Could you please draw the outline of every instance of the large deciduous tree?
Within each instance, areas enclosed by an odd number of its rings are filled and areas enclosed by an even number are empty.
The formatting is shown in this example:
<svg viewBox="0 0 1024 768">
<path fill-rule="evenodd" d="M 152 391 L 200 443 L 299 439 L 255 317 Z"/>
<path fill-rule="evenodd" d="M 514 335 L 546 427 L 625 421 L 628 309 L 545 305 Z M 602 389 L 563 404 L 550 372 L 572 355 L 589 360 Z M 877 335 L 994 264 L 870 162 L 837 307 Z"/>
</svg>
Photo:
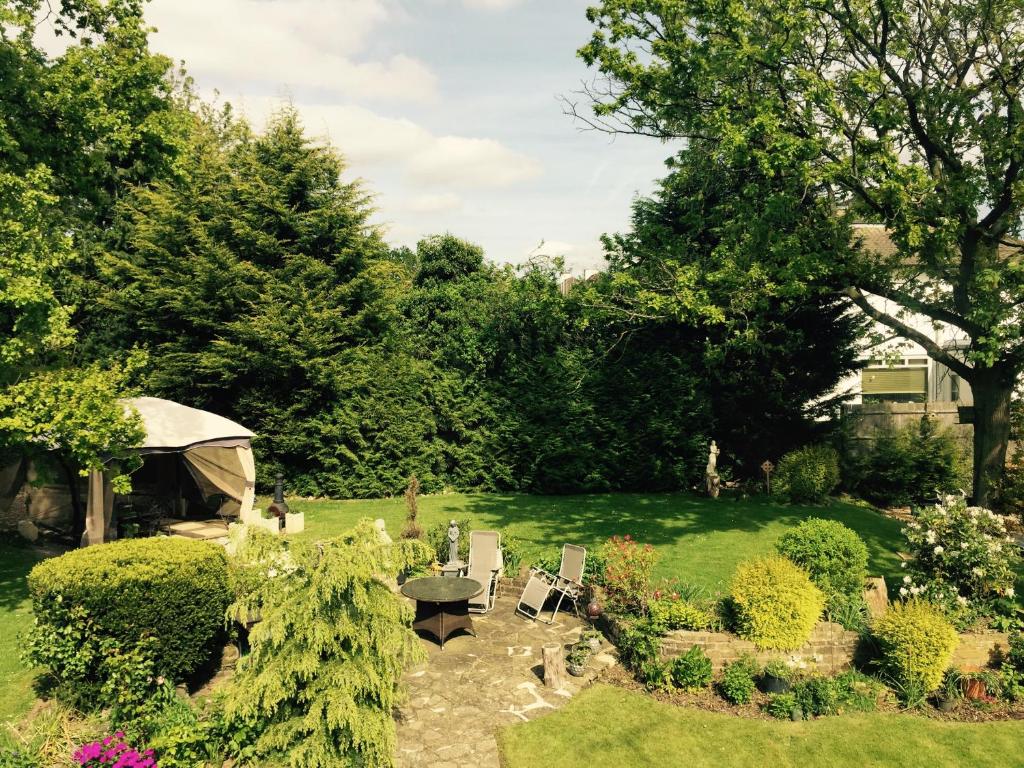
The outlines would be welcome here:
<svg viewBox="0 0 1024 768">
<path fill-rule="evenodd" d="M 101 250 L 115 201 L 132 184 L 144 182 L 170 169 L 174 157 L 175 116 L 181 114 L 172 95 L 176 87 L 168 59 L 150 54 L 139 0 L 3 0 L 0 4 L 0 388 L 0 448 L 28 456 L 44 453 L 55 456 L 68 478 L 74 499 L 76 534 L 82 530 L 83 512 L 77 493 L 77 476 L 91 469 L 111 468 L 117 459 L 125 459 L 142 435 L 138 417 L 125 412 L 117 400 L 135 363 L 77 366 L 75 343 L 78 335 L 76 305 L 84 302 L 79 275 L 90 272 L 93 254 Z M 38 42 L 47 29 L 67 43 L 59 54 L 49 55 Z M 127 478 L 114 478 L 123 489 Z"/>
<path fill-rule="evenodd" d="M 717 155 L 708 145 L 695 146 L 672 161 L 670 174 L 659 183 L 654 197 L 636 201 L 630 232 L 604 238 L 610 265 L 609 289 L 601 296 L 620 317 L 634 326 L 650 323 L 679 323 L 692 329 L 679 354 L 690 356 L 710 410 L 706 429 L 720 440 L 746 476 L 758 476 L 760 463 L 816 436 L 820 418 L 834 411 L 837 399 L 830 396 L 843 376 L 856 369 L 856 342 L 865 325 L 822 280 L 821 257 L 828 255 L 840 260 L 848 250 L 849 229 L 843 220 L 823 214 L 822 201 L 804 193 L 798 180 L 765 173 L 754 164 L 740 165 Z"/>
<path fill-rule="evenodd" d="M 850 259 L 830 260 L 830 279 L 863 313 L 924 349 L 970 384 L 975 399 L 974 497 L 987 504 L 1005 465 L 1011 391 L 1024 365 L 1022 332 L 1024 267 L 1018 241 L 1024 204 L 1024 6 L 1017 0 L 606 0 L 587 13 L 596 30 L 580 55 L 602 75 L 589 90 L 596 104 L 590 121 L 598 127 L 712 145 L 723 156 L 802 180 L 809 193 L 822 195 L 834 205 L 865 213 L 888 227 L 897 249 L 891 256 L 855 251 Z M 954 327 L 970 340 L 965 349 L 954 352 L 907 322 L 911 313 Z M 870 294 L 902 309 L 883 312 L 869 302 Z"/>
</svg>

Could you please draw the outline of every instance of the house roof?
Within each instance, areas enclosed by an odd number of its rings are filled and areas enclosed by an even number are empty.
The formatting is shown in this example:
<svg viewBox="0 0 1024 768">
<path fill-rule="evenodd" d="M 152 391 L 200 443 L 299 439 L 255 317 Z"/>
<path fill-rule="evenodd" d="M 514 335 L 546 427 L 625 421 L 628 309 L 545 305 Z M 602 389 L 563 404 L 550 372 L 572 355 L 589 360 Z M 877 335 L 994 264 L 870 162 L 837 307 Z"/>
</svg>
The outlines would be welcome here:
<svg viewBox="0 0 1024 768">
<path fill-rule="evenodd" d="M 888 228 L 884 224 L 866 223 L 854 223 L 853 228 L 855 237 L 859 239 L 865 252 L 874 254 L 884 258 L 898 254 L 898 249 L 890 236 Z M 1006 237 L 999 247 L 999 255 L 1003 258 L 1007 259 L 1024 257 L 1024 241 Z"/>
</svg>

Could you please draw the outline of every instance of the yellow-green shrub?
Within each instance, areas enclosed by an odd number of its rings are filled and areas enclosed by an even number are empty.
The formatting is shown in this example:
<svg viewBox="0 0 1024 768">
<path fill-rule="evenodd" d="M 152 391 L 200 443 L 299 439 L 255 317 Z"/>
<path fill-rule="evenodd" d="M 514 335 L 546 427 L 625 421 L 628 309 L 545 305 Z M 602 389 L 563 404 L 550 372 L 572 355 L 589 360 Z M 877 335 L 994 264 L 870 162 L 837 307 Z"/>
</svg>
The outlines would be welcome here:
<svg viewBox="0 0 1024 768">
<path fill-rule="evenodd" d="M 764 649 L 792 650 L 801 646 L 809 637 L 824 608 L 825 598 L 822 592 L 814 585 L 805 571 L 783 557 L 766 557 L 742 563 L 737 569 L 730 588 L 736 633 Z"/>
<path fill-rule="evenodd" d="M 881 648 L 883 669 L 906 690 L 919 690 L 924 694 L 937 689 L 959 642 L 955 629 L 937 607 L 923 601 L 913 600 L 905 603 L 896 603 L 873 623 L 872 632 Z"/>
</svg>

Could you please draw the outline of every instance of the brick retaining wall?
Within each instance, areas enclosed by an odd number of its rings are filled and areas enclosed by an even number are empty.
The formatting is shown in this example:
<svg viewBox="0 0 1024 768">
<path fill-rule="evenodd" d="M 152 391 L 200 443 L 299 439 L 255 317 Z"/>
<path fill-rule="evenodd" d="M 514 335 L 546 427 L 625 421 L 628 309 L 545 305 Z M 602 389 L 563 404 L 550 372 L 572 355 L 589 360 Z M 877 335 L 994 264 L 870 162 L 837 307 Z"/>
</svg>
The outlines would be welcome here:
<svg viewBox="0 0 1024 768">
<path fill-rule="evenodd" d="M 720 671 L 725 664 L 736 661 L 745 653 L 754 656 L 761 665 L 772 659 L 778 659 L 798 665 L 805 664 L 807 669 L 829 674 L 834 674 L 850 668 L 859 640 L 859 635 L 835 623 L 822 621 L 816 625 L 807 643 L 793 652 L 768 651 L 760 650 L 751 642 L 743 640 L 730 633 L 718 632 L 702 632 L 679 630 L 668 633 L 662 640 L 660 654 L 663 659 L 673 658 L 686 652 L 695 646 L 701 647 L 710 658 L 715 671 Z"/>
<path fill-rule="evenodd" d="M 671 659 L 686 652 L 695 646 L 700 646 L 709 657 L 716 672 L 745 654 L 753 655 L 762 665 L 775 658 L 826 674 L 834 674 L 851 668 L 860 642 L 858 633 L 845 629 L 839 624 L 821 621 L 815 627 L 807 643 L 792 652 L 758 650 L 753 643 L 726 632 L 704 632 L 680 630 L 669 632 L 662 639 L 660 653 L 661 659 Z M 963 671 L 970 672 L 1000 665 L 1008 650 L 1008 634 L 995 632 L 960 633 L 960 643 L 953 656 L 950 664 Z M 608 635 L 613 643 L 617 643 L 619 628 L 613 617 L 603 616 L 598 622 L 600 629 Z"/>
<path fill-rule="evenodd" d="M 965 671 L 979 671 L 985 667 L 998 666 L 1005 657 L 1008 651 L 1008 637 L 1007 633 L 989 632 L 960 633 L 960 644 L 954 653 L 951 665 Z"/>
</svg>

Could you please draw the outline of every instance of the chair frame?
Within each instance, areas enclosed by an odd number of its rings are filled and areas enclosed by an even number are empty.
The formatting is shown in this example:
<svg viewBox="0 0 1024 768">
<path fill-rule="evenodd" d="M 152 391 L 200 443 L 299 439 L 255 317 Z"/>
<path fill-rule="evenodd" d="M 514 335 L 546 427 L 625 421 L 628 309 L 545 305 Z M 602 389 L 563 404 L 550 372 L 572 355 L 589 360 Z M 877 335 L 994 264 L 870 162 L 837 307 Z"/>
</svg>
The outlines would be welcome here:
<svg viewBox="0 0 1024 768">
<path fill-rule="evenodd" d="M 553 575 L 542 569 L 531 569 L 530 578 L 520 597 L 515 611 L 530 619 L 544 621 L 549 624 L 553 624 L 565 598 L 569 598 L 573 604 L 575 616 L 579 617 L 579 606 L 578 601 L 583 592 L 583 579 L 582 575 L 585 569 L 586 555 L 586 549 L 577 545 L 565 544 L 562 549 L 562 555 L 558 575 Z M 581 551 L 580 576 L 578 581 L 564 575 L 566 550 L 571 549 Z M 534 580 L 546 585 L 545 595 L 536 609 L 531 605 L 523 603 L 523 599 Z M 558 592 L 559 596 L 555 607 L 549 619 L 542 619 L 543 607 L 552 592 Z"/>
<path fill-rule="evenodd" d="M 471 574 L 474 560 L 473 538 L 474 534 L 493 534 L 497 540 L 494 568 L 491 568 L 488 583 L 484 584 L 483 605 L 470 601 L 468 610 L 472 613 L 484 614 L 493 609 L 497 591 L 497 583 L 503 568 L 503 560 L 501 550 L 501 537 L 499 532 L 489 531 L 470 531 L 470 545 L 469 560 L 466 573 L 467 577 Z"/>
</svg>

